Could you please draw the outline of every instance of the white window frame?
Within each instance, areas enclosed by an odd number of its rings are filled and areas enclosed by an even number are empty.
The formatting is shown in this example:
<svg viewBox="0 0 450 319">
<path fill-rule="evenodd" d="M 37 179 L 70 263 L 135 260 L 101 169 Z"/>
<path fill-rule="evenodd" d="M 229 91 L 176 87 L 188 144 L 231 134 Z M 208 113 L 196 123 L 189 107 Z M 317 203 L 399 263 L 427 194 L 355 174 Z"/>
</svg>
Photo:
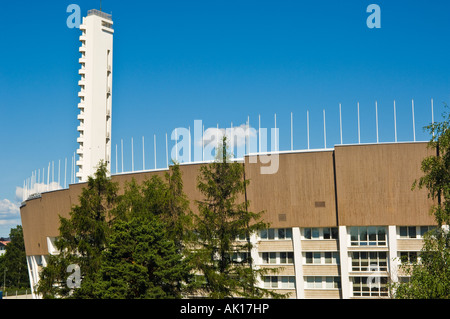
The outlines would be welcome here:
<svg viewBox="0 0 450 319">
<path fill-rule="evenodd" d="M 349 226 L 349 241 L 351 247 L 387 247 L 388 243 L 388 231 L 387 226 Z M 375 228 L 375 240 L 371 240 L 370 235 L 372 234 L 368 231 L 372 228 Z M 379 229 L 384 229 L 384 240 L 379 240 Z M 357 240 L 352 240 L 353 234 L 353 230 L 357 229 Z M 365 229 L 366 239 L 361 240 L 362 231 L 360 231 Z"/>
<path fill-rule="evenodd" d="M 339 252 L 335 251 L 324 251 L 320 252 L 314 251 L 305 251 L 307 252 L 303 252 L 303 264 L 306 265 L 339 265 L 340 263 L 340 256 Z M 326 253 L 331 253 L 331 263 L 327 263 L 325 254 L 328 254 Z M 310 263 L 307 262 L 307 254 L 312 254 L 312 262 Z M 314 258 L 318 254 L 320 254 L 320 258 Z M 319 259 L 320 261 L 319 263 L 315 262 Z"/>
<path fill-rule="evenodd" d="M 284 251 L 282 252 L 260 252 L 261 264 L 266 265 L 272 265 L 276 264 L 283 265 L 293 265 L 294 263 L 294 252 L 292 251 Z M 286 262 L 284 263 L 280 262 L 282 261 L 281 254 L 283 253 L 287 254 L 286 255 Z M 288 262 L 290 258 L 287 256 L 292 253 L 292 262 Z M 275 256 L 274 259 L 270 256 Z M 274 260 L 276 261 L 274 262 L 270 262 Z M 267 258 L 265 258 L 266 256 L 265 255 L 267 254 Z"/>
<path fill-rule="evenodd" d="M 377 271 L 384 272 L 388 271 L 388 267 L 389 257 L 387 251 L 351 251 L 350 254 L 351 263 L 350 266 L 352 272 L 373 272 Z M 367 267 L 361 265 L 361 253 L 367 254 Z M 353 255 L 358 253 L 358 266 L 354 266 L 359 268 L 355 270 L 353 265 L 354 261 Z M 376 259 L 370 258 L 371 253 L 376 253 Z M 385 255 L 385 259 L 380 258 L 380 253 Z M 380 266 L 383 261 L 387 264 L 384 266 Z M 360 270 L 364 267 L 368 269 L 365 270 Z"/>
<path fill-rule="evenodd" d="M 305 276 L 304 279 L 304 289 L 320 289 L 327 290 L 334 289 L 336 290 L 341 289 L 341 281 L 339 276 Z M 330 287 L 330 283 L 331 283 L 332 287 Z"/>
<path fill-rule="evenodd" d="M 301 229 L 301 240 L 338 240 L 339 236 L 339 231 L 338 227 L 305 227 Z M 325 238 L 324 233 L 325 235 L 325 229 L 329 229 L 330 238 Z M 337 233 L 337 237 L 333 239 L 333 229 L 336 229 Z M 308 229 L 309 230 L 310 230 L 311 235 L 309 239 L 306 235 Z M 318 234 L 315 237 L 314 234 Z"/>
<path fill-rule="evenodd" d="M 263 279 L 263 284 L 264 288 L 269 289 L 295 289 L 295 276 L 264 276 Z"/>
<path fill-rule="evenodd" d="M 423 239 L 424 237 L 422 233 L 422 227 L 426 227 L 428 228 L 427 232 L 433 229 L 437 228 L 437 226 L 425 225 L 421 225 L 419 226 L 397 226 L 397 239 L 407 239 L 405 240 L 412 239 Z M 415 232 L 416 236 L 415 237 L 411 237 L 410 234 L 410 230 L 411 228 L 415 228 Z M 406 236 L 402 236 L 401 234 L 401 230 L 402 228 L 406 228 L 407 234 Z"/>
<path fill-rule="evenodd" d="M 388 277 L 384 276 L 375 277 L 363 276 L 351 276 L 351 292 L 353 297 L 389 297 L 388 281 Z M 355 294 L 355 286 L 354 282 L 355 278 L 359 278 L 361 287 L 360 292 Z M 363 285 L 364 281 L 368 288 L 369 291 L 363 292 Z M 381 278 L 385 279 L 386 283 L 382 285 L 381 282 Z M 372 291 L 372 288 L 378 288 L 378 291 Z M 382 286 L 386 289 L 382 292 L 381 290 Z"/>
<path fill-rule="evenodd" d="M 259 233 L 259 239 L 262 241 L 269 241 L 288 240 L 292 240 L 292 228 L 268 228 L 270 229 L 261 230 Z M 279 238 L 280 230 L 284 230 L 284 238 Z M 273 231 L 273 238 L 269 238 L 269 234 Z M 267 235 L 263 237 L 263 232 L 266 232 Z"/>
</svg>

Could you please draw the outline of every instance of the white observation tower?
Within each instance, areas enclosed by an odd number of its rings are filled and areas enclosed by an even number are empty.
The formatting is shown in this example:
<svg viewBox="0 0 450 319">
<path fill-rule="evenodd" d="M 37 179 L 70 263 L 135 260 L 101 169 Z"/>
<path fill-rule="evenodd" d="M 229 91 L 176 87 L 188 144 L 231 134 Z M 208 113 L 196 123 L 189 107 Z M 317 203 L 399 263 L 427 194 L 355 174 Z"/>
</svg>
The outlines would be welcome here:
<svg viewBox="0 0 450 319">
<path fill-rule="evenodd" d="M 107 163 L 108 172 L 110 171 L 111 155 L 111 126 L 112 104 L 112 83 L 113 41 L 113 23 L 111 15 L 97 10 L 90 10 L 80 26 L 82 33 L 80 37 L 81 45 L 80 49 L 81 57 L 79 61 L 81 68 L 79 72 L 81 78 L 79 82 L 80 90 L 78 94 L 80 101 L 78 105 L 80 112 L 77 118 L 80 122 L 78 127 L 79 135 L 77 141 L 79 145 L 77 152 L 79 159 L 75 164 L 80 168 L 76 175 L 80 182 L 86 182 L 89 176 L 93 176 L 100 161 L 102 160 Z"/>
</svg>

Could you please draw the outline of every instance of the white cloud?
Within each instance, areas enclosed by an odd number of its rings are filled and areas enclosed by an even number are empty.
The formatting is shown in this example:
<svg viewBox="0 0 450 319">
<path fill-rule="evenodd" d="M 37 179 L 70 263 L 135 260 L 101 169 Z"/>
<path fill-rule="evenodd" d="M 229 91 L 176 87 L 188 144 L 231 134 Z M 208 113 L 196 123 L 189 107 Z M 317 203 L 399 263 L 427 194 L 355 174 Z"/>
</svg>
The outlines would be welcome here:
<svg viewBox="0 0 450 319">
<path fill-rule="evenodd" d="M 18 205 L 12 202 L 7 199 L 2 199 L 4 200 L 0 200 L 0 221 L 7 219 L 12 219 L 16 218 L 16 220 L 19 215 L 20 217 L 20 210 Z"/>
<path fill-rule="evenodd" d="M 12 228 L 18 225 L 21 225 L 21 223 L 19 203 L 14 203 L 7 199 L 0 199 L 0 237 L 8 237 L 11 229 Z"/>
</svg>

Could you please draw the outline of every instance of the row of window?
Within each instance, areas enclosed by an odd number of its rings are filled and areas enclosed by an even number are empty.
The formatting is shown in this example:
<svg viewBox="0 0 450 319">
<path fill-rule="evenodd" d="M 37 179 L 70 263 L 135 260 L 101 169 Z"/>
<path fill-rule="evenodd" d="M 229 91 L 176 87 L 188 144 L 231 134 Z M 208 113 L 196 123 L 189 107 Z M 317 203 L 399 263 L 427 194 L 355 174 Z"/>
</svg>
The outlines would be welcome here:
<svg viewBox="0 0 450 319">
<path fill-rule="evenodd" d="M 305 252 L 304 255 L 304 264 L 332 264 L 336 265 L 340 263 L 339 254 L 339 252 Z"/>
<path fill-rule="evenodd" d="M 352 246 L 386 246 L 387 242 L 387 226 L 355 226 L 350 228 L 350 240 Z M 302 240 L 314 239 L 313 240 L 339 239 L 338 227 L 318 227 L 316 228 L 302 228 L 301 231 Z M 259 235 L 261 240 L 287 240 L 292 239 L 292 228 L 271 228 L 267 229 L 261 230 Z M 425 233 L 435 228 L 435 226 L 400 226 L 398 229 L 398 238 L 423 238 Z M 245 238 L 238 238 L 241 240 L 245 240 Z"/>
<path fill-rule="evenodd" d="M 264 288 L 272 288 L 291 289 L 295 289 L 295 277 L 293 276 L 264 276 L 263 281 L 264 279 Z"/>
<path fill-rule="evenodd" d="M 405 264 L 409 264 L 416 263 L 418 259 L 418 252 L 400 252 L 400 261 Z"/>
<path fill-rule="evenodd" d="M 388 277 L 351 277 L 353 296 L 358 296 L 367 297 L 371 296 L 384 297 L 388 296 Z"/>
<path fill-rule="evenodd" d="M 292 239 L 292 228 L 281 228 L 273 229 L 275 228 L 271 228 L 269 229 L 265 229 L 260 231 L 260 236 L 261 240 L 281 240 Z"/>
<path fill-rule="evenodd" d="M 294 262 L 294 253 L 292 252 L 263 252 L 265 253 L 261 253 L 262 263 L 265 264 L 293 264 Z"/>
<path fill-rule="evenodd" d="M 388 253 L 384 251 L 376 251 L 366 252 L 350 252 L 352 266 L 351 271 L 387 271 L 388 265 Z M 310 265 L 340 265 L 340 257 L 339 252 L 303 252 L 303 264 Z M 260 256 L 263 264 L 294 264 L 294 252 L 262 252 Z M 413 263 L 417 262 L 418 256 L 418 252 L 400 252 L 399 256 L 402 263 Z M 240 262 L 247 260 L 248 254 L 247 252 L 233 253 L 233 261 Z"/>
<path fill-rule="evenodd" d="M 387 252 L 351 252 L 352 262 L 352 271 L 387 271 Z"/>
<path fill-rule="evenodd" d="M 388 277 L 352 277 L 351 279 L 353 296 L 370 297 L 386 297 L 389 295 L 388 290 Z M 304 279 L 304 289 L 341 289 L 341 281 L 339 277 L 335 276 L 306 276 Z M 295 276 L 266 276 L 263 279 L 265 288 L 295 289 Z"/>
<path fill-rule="evenodd" d="M 325 227 L 323 228 L 302 228 L 302 239 L 306 240 L 309 239 L 338 239 L 338 227 Z M 275 229 L 271 228 L 269 229 L 265 229 L 260 231 L 260 240 L 281 240 L 292 239 L 292 228 L 279 228 Z"/>
<path fill-rule="evenodd" d="M 336 227 L 326 227 L 324 228 L 303 228 L 302 233 L 302 239 L 338 239 L 338 228 Z"/>
<path fill-rule="evenodd" d="M 358 227 L 350 227 L 350 238 L 351 246 L 386 246 L 387 242 L 387 235 L 386 237 L 387 229 L 385 226 L 362 226 Z"/>
<path fill-rule="evenodd" d="M 341 287 L 341 282 L 340 277 L 332 276 L 308 276 L 304 278 L 305 286 L 306 289 L 340 289 Z"/>
<path fill-rule="evenodd" d="M 408 238 L 412 238 L 410 239 L 417 238 L 423 238 L 425 234 L 426 233 L 436 228 L 436 226 L 402 226 L 400 227 L 399 228 L 399 238 L 403 239 Z"/>
</svg>

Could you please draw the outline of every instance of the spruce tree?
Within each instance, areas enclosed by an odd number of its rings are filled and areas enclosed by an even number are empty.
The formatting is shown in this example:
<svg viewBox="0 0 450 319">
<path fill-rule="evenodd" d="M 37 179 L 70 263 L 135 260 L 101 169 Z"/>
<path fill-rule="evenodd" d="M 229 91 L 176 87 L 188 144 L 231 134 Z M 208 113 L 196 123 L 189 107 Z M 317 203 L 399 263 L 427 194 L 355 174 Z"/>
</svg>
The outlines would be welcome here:
<svg viewBox="0 0 450 319">
<path fill-rule="evenodd" d="M 263 212 L 254 213 L 248 210 L 249 202 L 246 197 L 246 189 L 249 184 L 249 180 L 244 179 L 245 170 L 243 164 L 231 160 L 227 147 L 227 141 L 225 136 L 217 149 L 215 162 L 202 166 L 198 178 L 198 188 L 205 198 L 197 203 L 199 212 L 195 219 L 195 228 L 198 240 L 194 261 L 201 276 L 199 280 L 202 284 L 201 294 L 213 299 L 234 298 L 232 297 L 259 298 L 268 296 L 275 297 L 281 297 L 280 295 L 259 287 L 256 284 L 257 279 L 269 271 L 261 269 L 256 270 L 250 253 L 253 246 L 249 237 L 260 230 L 268 228 L 268 225 L 261 220 Z M 236 240 L 243 237 L 243 241 Z"/>
<path fill-rule="evenodd" d="M 49 256 L 48 265 L 42 270 L 37 292 L 45 298 L 92 298 L 92 283 L 102 263 L 102 252 L 105 250 L 110 229 L 111 211 L 117 199 L 118 184 L 112 182 L 107 173 L 106 163 L 101 162 L 94 177 L 89 177 L 87 185 L 79 197 L 79 204 L 73 207 L 68 218 L 60 217 L 60 234 L 55 243 L 56 248 L 60 252 L 56 255 Z M 66 271 L 70 265 L 77 265 L 81 271 L 82 284 L 80 289 L 73 290 L 67 284 L 67 279 L 70 274 Z"/>
<path fill-rule="evenodd" d="M 120 298 L 131 299 L 148 299 L 181 298 L 192 289 L 191 284 L 192 279 L 191 266 L 183 241 L 189 229 L 189 203 L 183 191 L 179 166 L 175 164 L 165 176 L 166 182 L 158 176 L 154 176 L 139 185 L 134 179 L 125 185 L 124 193 L 119 199 L 113 214 L 116 218 L 112 223 L 112 229 L 109 236 L 107 248 L 103 253 L 102 263 L 94 284 L 94 297 L 99 298 L 116 299 Z"/>
</svg>

